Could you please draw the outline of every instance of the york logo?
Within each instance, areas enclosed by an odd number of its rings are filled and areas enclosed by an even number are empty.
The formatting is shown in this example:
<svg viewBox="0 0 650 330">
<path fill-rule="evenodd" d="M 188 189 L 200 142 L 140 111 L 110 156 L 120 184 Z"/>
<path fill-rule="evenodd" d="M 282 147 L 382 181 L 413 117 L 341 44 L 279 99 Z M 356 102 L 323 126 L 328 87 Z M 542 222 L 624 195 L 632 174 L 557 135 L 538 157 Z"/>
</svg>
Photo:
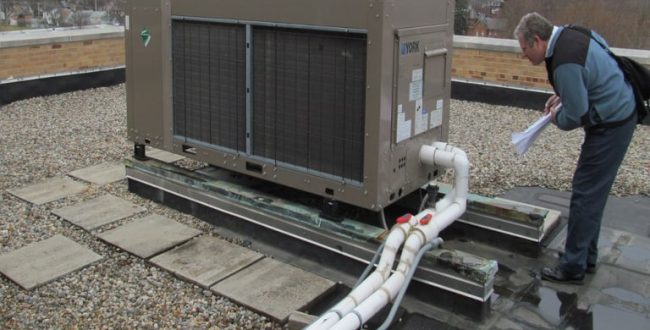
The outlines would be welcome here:
<svg viewBox="0 0 650 330">
<path fill-rule="evenodd" d="M 400 54 L 403 55 L 420 52 L 419 51 L 419 41 L 413 41 L 411 42 L 400 43 Z"/>
</svg>

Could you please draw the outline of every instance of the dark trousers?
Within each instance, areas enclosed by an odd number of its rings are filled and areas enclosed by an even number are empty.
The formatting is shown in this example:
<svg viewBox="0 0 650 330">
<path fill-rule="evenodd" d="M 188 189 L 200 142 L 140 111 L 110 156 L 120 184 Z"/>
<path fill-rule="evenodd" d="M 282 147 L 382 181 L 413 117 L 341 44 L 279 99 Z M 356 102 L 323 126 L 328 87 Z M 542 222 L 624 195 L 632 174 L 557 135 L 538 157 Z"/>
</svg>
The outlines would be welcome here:
<svg viewBox="0 0 650 330">
<path fill-rule="evenodd" d="M 584 273 L 587 263 L 596 264 L 598 253 L 598 241 L 603 213 L 612 184 L 630 143 L 636 124 L 636 115 L 632 120 L 628 120 L 620 126 L 607 128 L 599 127 L 593 127 L 585 129 L 585 137 L 572 184 L 572 193 L 565 248 L 565 252 L 560 260 L 560 265 L 565 272 L 576 274 Z"/>
</svg>

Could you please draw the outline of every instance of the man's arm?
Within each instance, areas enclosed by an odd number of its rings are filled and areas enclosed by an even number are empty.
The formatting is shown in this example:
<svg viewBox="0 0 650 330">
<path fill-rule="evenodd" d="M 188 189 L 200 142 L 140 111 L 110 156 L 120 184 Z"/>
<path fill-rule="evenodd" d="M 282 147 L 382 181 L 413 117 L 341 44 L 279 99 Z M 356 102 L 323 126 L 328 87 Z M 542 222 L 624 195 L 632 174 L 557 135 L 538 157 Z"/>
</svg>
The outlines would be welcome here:
<svg viewBox="0 0 650 330">
<path fill-rule="evenodd" d="M 585 81 L 584 68 L 576 64 L 565 64 L 556 68 L 554 75 L 555 86 L 560 97 L 562 105 L 558 110 L 555 116 L 555 122 L 558 128 L 565 130 L 571 130 L 583 126 L 582 118 L 588 113 L 589 102 L 588 93 Z"/>
</svg>

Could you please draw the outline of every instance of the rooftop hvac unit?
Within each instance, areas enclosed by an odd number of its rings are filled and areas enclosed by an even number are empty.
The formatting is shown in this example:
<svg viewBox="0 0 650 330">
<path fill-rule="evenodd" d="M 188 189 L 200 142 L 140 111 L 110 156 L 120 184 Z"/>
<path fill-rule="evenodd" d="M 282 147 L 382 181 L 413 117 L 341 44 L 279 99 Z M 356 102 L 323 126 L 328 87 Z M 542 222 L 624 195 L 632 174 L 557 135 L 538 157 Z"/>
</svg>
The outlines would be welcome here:
<svg viewBox="0 0 650 330">
<path fill-rule="evenodd" d="M 425 0 L 376 1 L 360 0 L 139 0 L 128 2 L 126 29 L 128 136 L 138 147 L 149 145 L 252 176 L 371 210 L 380 210 L 438 176 L 436 169 L 419 164 L 420 145 L 447 140 L 453 11 L 453 1 Z"/>
</svg>

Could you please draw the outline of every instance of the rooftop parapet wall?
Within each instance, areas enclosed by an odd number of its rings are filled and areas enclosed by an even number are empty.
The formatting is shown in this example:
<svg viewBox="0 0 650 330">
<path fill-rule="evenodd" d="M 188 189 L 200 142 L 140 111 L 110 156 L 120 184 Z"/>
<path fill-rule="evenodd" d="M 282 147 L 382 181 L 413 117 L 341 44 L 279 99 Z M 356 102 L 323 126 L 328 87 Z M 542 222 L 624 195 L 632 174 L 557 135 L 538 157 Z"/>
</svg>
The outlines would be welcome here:
<svg viewBox="0 0 650 330">
<path fill-rule="evenodd" d="M 513 39 L 502 39 L 479 37 L 461 36 L 455 35 L 454 40 L 454 53 L 452 67 L 452 77 L 456 80 L 489 84 L 508 87 L 548 91 L 552 90 L 547 78 L 547 74 L 544 65 L 533 66 L 527 59 L 523 58 L 518 42 Z M 650 69 L 650 51 L 633 49 L 611 48 L 615 54 L 632 58 Z"/>
<path fill-rule="evenodd" d="M 124 67 L 124 28 L 117 26 L 100 26 L 83 29 L 34 30 L 0 33 L 0 84 L 63 75 L 69 75 L 87 72 L 106 70 Z M 452 79 L 459 81 L 539 91 L 550 91 L 544 66 L 532 66 L 527 59 L 522 58 L 518 43 L 515 39 L 502 39 L 462 36 L 454 36 L 454 51 L 452 69 Z M 650 67 L 650 51 L 646 50 L 622 49 L 612 48 L 616 54 L 628 56 Z"/>
<path fill-rule="evenodd" d="M 123 68 L 125 63 L 124 38 L 124 28 L 119 26 L 100 26 L 91 28 L 77 29 L 33 30 L 0 33 L 0 84 L 58 76 L 72 75 L 82 73 Z"/>
<path fill-rule="evenodd" d="M 454 36 L 454 52 L 452 66 L 452 77 L 456 80 L 531 89 L 547 91 L 551 88 L 548 82 L 545 66 L 533 66 L 527 59 L 523 58 L 517 40 L 476 37 Z"/>
</svg>

